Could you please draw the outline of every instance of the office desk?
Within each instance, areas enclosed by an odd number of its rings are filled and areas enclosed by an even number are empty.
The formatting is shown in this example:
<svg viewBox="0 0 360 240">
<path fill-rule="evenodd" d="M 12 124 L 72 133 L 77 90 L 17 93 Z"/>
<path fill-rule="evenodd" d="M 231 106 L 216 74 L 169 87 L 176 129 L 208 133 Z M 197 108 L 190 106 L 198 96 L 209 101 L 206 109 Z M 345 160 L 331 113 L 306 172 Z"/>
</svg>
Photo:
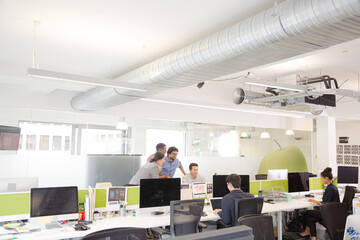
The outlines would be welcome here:
<svg viewBox="0 0 360 240">
<path fill-rule="evenodd" d="M 355 214 L 357 215 L 351 215 L 347 217 L 345 230 L 344 235 L 344 240 L 356 239 L 360 239 L 360 214 Z"/>
<path fill-rule="evenodd" d="M 73 228 L 67 227 L 61 231 L 61 229 L 51 230 L 43 230 L 38 232 L 30 233 L 26 233 L 13 236 L 18 238 L 20 240 L 51 240 L 69 238 L 80 238 L 88 234 L 98 231 L 106 229 L 124 227 L 134 227 L 149 228 L 170 225 L 170 214 L 168 213 L 171 207 L 165 207 L 161 210 L 165 210 L 166 214 L 160 215 L 151 215 L 151 209 L 142 210 L 141 208 L 136 211 L 136 215 L 134 218 L 130 213 L 125 217 L 114 217 L 104 218 L 100 220 L 96 221 L 91 225 L 91 229 L 84 231 L 75 231 Z M 208 216 L 201 217 L 201 221 L 215 221 L 220 218 L 218 215 L 213 213 L 211 206 L 204 206 L 204 210 Z"/>
<path fill-rule="evenodd" d="M 278 201 L 273 204 L 268 203 L 264 202 L 263 206 L 262 213 L 274 213 L 274 211 L 277 215 L 278 235 L 278 240 L 282 240 L 282 211 L 292 211 L 296 209 L 299 209 L 312 207 L 316 206 L 316 204 L 308 202 L 308 198 L 309 200 L 311 198 L 300 197 L 302 198 L 294 198 L 288 202 L 282 201 Z M 315 198 L 313 199 L 320 200 L 321 200 L 322 194 L 314 194 Z"/>
</svg>

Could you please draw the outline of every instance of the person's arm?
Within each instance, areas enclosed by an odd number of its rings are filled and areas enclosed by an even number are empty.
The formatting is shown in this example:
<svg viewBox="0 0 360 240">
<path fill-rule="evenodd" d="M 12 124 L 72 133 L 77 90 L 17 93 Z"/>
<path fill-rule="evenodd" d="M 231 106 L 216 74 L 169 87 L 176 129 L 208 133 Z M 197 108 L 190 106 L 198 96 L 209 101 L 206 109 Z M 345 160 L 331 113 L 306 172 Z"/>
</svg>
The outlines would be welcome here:
<svg viewBox="0 0 360 240">
<path fill-rule="evenodd" d="M 159 178 L 171 178 L 169 176 L 159 173 Z"/>
<path fill-rule="evenodd" d="M 318 205 L 321 205 L 321 201 L 318 201 L 314 199 L 310 199 L 307 201 L 312 202 Z"/>
<path fill-rule="evenodd" d="M 183 166 L 181 166 L 180 169 L 185 176 L 186 174 L 184 170 Z"/>
<path fill-rule="evenodd" d="M 150 174 L 151 178 L 155 179 L 158 178 L 159 178 L 159 169 L 157 165 L 155 165 L 155 166 L 151 168 L 151 170 Z M 152 162 L 151 164 L 153 164 Z"/>
<path fill-rule="evenodd" d="M 231 205 L 231 202 L 228 202 L 226 198 L 225 199 L 223 198 L 221 202 L 221 206 L 222 210 L 221 213 L 221 220 L 222 220 L 224 224 L 228 225 L 231 224 L 231 210 L 229 206 L 230 203 Z"/>
</svg>

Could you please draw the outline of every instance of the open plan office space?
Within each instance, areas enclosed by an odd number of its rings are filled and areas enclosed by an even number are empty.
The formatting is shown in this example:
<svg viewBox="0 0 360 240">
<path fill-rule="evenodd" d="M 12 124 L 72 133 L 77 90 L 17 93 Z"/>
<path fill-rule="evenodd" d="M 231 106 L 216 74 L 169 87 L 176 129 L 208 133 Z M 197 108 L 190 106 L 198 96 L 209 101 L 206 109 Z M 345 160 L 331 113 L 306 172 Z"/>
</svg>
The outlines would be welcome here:
<svg viewBox="0 0 360 240">
<path fill-rule="evenodd" d="M 289 215 L 312 207 L 303 196 L 310 193 L 320 199 L 325 187 L 319 173 L 327 167 L 331 167 L 342 200 L 347 185 L 358 187 L 360 155 L 360 2 L 356 0 L 225 0 L 171 0 L 102 1 L 98 0 L 0 0 L 0 239 L 80 239 L 91 233 L 106 229 L 135 228 L 147 229 L 147 238 L 157 234 L 149 228 L 160 227 L 167 231 L 173 216 L 169 210 L 169 201 L 152 208 L 151 196 L 143 200 L 141 185 L 124 187 L 153 153 L 158 143 L 165 143 L 167 147 L 175 146 L 184 169 L 189 174 L 189 163 L 197 163 L 199 172 L 207 181 L 200 186 L 190 185 L 180 187 L 189 191 L 188 199 L 203 199 L 203 210 L 200 221 L 208 226 L 190 237 L 180 236 L 170 228 L 170 237 L 182 239 L 221 239 L 216 232 L 234 239 L 254 239 L 255 228 L 240 226 L 214 230 L 220 217 L 212 211 L 209 199 L 215 196 L 217 177 L 234 173 L 242 176 L 247 191 L 257 196 L 259 192 L 276 203 L 263 203 L 262 213 L 272 216 L 274 235 L 277 239 L 289 238 Z M 45 191 L 57 191 L 46 200 L 59 203 L 65 198 L 69 208 L 86 211 L 84 222 L 57 222 L 63 218 L 50 218 L 60 213 L 53 209 L 41 214 L 37 212 L 44 204 L 34 196 L 46 195 Z M 344 238 L 360 235 L 359 217 L 360 200 L 354 197 L 352 211 L 342 229 Z M 291 175 L 307 172 L 307 188 L 292 192 Z M 178 168 L 171 180 L 178 192 L 172 200 L 181 200 L 179 185 L 183 174 Z M 332 238 L 330 225 L 323 224 L 323 239 Z M 59 227 L 51 229 L 43 226 L 49 219 Z M 121 196 L 113 204 L 110 197 Z"/>
</svg>

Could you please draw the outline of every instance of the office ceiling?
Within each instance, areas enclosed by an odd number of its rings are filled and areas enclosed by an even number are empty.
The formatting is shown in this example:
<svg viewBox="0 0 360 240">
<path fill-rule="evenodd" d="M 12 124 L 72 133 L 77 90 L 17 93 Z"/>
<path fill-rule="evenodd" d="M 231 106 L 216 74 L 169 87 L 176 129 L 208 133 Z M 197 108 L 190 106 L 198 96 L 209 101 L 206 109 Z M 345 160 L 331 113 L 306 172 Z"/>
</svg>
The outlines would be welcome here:
<svg viewBox="0 0 360 240">
<path fill-rule="evenodd" d="M 104 1 L 64 0 L 60 1 L 50 0 L 0 0 L 0 98 L 2 106 L 26 107 L 67 111 L 74 111 L 70 105 L 70 100 L 79 93 L 89 91 L 94 86 L 40 79 L 27 76 L 26 69 L 34 66 L 43 69 L 89 76 L 112 78 L 117 77 L 215 32 L 273 6 L 275 1 L 265 0 L 244 1 L 232 0 L 223 1 L 217 0 L 171 0 L 144 0 L 124 1 L 112 0 Z M 344 89 L 359 90 L 360 55 L 360 35 L 358 39 L 329 48 L 304 55 L 233 74 L 227 77 L 238 76 L 250 71 L 254 79 L 270 80 L 291 74 L 300 74 L 310 77 L 325 74 L 336 78 Z M 249 106 L 235 106 L 231 99 L 233 88 L 240 86 L 253 90 L 248 86 L 244 86 L 240 80 L 218 81 L 207 81 L 202 89 L 197 89 L 196 85 L 167 91 L 152 97 L 154 99 L 173 102 L 174 108 L 179 103 L 186 103 L 234 108 L 248 108 Z M 338 99 L 338 108 L 326 111 L 328 115 L 340 118 L 360 119 L 359 103 L 350 98 Z M 119 115 L 133 114 L 134 109 L 150 108 L 155 111 L 168 106 L 137 100 L 137 101 L 109 108 L 98 112 Z M 34 20 L 41 22 L 34 33 Z M 33 62 L 34 42 L 35 34 L 36 54 Z"/>
</svg>

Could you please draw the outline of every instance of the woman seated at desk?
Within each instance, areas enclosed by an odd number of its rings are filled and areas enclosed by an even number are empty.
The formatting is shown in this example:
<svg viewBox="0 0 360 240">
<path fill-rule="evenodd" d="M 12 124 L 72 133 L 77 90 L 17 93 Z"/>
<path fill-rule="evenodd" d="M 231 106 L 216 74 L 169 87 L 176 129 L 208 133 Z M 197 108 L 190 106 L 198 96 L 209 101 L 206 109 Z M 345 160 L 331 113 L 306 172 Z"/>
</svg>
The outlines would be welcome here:
<svg viewBox="0 0 360 240">
<path fill-rule="evenodd" d="M 337 188 L 332 182 L 333 175 L 332 174 L 332 169 L 328 167 L 327 168 L 322 171 L 324 172 L 321 172 L 321 179 L 323 183 L 327 185 L 327 186 L 324 193 L 322 198 L 322 202 L 313 199 L 309 199 L 309 202 L 312 202 L 318 205 L 322 203 L 331 202 L 340 202 L 338 189 Z M 318 222 L 322 221 L 322 217 L 321 212 L 320 210 L 310 210 L 305 212 L 305 218 L 304 223 L 305 231 L 299 234 L 303 237 L 310 235 L 311 236 L 311 240 L 316 240 L 316 222 Z"/>
<path fill-rule="evenodd" d="M 160 152 L 156 152 L 152 160 L 141 167 L 138 171 L 133 177 L 130 181 L 129 184 L 134 185 L 139 185 L 140 183 L 140 179 L 152 179 L 159 178 L 159 171 L 162 165 L 165 161 L 165 156 L 164 154 Z"/>
</svg>

